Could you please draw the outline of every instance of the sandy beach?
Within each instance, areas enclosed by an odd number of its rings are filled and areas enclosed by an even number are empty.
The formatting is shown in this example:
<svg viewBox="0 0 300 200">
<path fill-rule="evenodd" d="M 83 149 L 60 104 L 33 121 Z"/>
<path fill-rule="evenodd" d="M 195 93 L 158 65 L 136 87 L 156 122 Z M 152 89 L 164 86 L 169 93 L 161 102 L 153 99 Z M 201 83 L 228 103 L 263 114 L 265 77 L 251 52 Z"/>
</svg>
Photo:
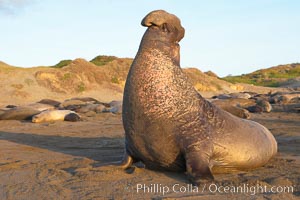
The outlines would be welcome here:
<svg viewBox="0 0 300 200">
<path fill-rule="evenodd" d="M 253 114 L 252 119 L 266 126 L 276 137 L 279 148 L 279 153 L 264 166 L 251 171 L 228 174 L 216 174 L 213 182 L 203 181 L 199 188 L 192 187 L 184 174 L 153 171 L 146 169 L 140 164 L 126 171 L 111 167 L 98 167 L 105 163 L 121 160 L 124 149 L 124 132 L 120 114 L 102 113 L 90 117 L 84 116 L 82 122 L 56 122 L 35 124 L 27 121 L 5 120 L 0 121 L 0 199 L 9 199 L 13 200 L 22 199 L 134 199 L 262 199 L 298 199 L 300 195 L 299 185 L 300 179 L 300 122 L 300 113 L 289 113 L 275 112 L 273 113 Z"/>
</svg>

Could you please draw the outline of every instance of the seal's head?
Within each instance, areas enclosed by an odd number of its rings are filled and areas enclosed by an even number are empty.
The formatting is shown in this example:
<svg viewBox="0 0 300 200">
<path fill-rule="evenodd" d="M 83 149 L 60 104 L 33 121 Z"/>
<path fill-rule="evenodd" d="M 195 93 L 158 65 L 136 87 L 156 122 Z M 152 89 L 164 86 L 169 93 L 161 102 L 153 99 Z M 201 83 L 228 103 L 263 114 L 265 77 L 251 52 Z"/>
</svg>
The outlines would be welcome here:
<svg viewBox="0 0 300 200">
<path fill-rule="evenodd" d="M 174 15 L 167 12 L 163 10 L 156 10 L 149 13 L 149 14 L 145 16 L 141 23 L 142 25 L 147 27 L 154 32 L 157 32 L 160 37 L 159 39 L 165 42 L 173 42 L 178 43 L 184 36 L 185 31 L 183 27 L 181 25 L 180 19 Z"/>
<path fill-rule="evenodd" d="M 179 64 L 179 46 L 178 42 L 184 37 L 185 29 L 181 25 L 180 19 L 174 15 L 167 12 L 163 10 L 156 10 L 151 12 L 145 16 L 141 23 L 144 26 L 148 28 L 144 35 L 140 46 L 144 49 L 151 48 L 155 48 L 167 53 L 178 66 Z"/>
<path fill-rule="evenodd" d="M 41 115 L 36 114 L 38 115 L 34 115 L 32 118 L 32 122 L 34 123 L 38 123 L 43 121 L 43 119 L 39 116 Z"/>
</svg>

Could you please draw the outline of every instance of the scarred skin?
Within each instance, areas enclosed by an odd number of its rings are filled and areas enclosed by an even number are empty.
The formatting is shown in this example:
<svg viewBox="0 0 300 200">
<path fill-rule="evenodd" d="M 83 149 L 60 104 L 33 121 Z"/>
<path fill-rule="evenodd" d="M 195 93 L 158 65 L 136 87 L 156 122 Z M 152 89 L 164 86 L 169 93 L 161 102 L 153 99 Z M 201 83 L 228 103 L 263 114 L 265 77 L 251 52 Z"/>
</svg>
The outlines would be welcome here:
<svg viewBox="0 0 300 200">
<path fill-rule="evenodd" d="M 263 126 L 255 122 L 238 118 L 218 108 L 207 101 L 197 92 L 180 67 L 180 48 L 178 42 L 184 37 L 184 30 L 181 26 L 179 18 L 164 11 L 160 10 L 151 12 L 143 20 L 141 24 L 148 27 L 142 39 L 139 50 L 133 62 L 128 75 L 125 87 L 123 101 L 123 122 L 125 133 L 126 150 L 122 166 L 126 168 L 130 166 L 132 162 L 142 161 L 147 168 L 159 170 L 178 171 L 186 171 L 189 178 L 194 184 L 198 184 L 201 178 L 213 179 L 212 173 L 251 169 L 265 164 L 277 151 L 277 144 L 272 134 Z"/>
</svg>

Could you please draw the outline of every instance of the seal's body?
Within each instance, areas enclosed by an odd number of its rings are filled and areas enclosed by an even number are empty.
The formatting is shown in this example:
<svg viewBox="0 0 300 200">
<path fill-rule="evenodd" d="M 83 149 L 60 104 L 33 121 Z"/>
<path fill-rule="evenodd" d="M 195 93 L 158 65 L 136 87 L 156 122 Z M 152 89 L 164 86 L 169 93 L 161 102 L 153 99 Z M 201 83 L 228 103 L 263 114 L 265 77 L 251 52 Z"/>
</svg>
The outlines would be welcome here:
<svg viewBox="0 0 300 200">
<path fill-rule="evenodd" d="M 224 110 L 234 115 L 235 116 L 240 117 L 238 118 L 250 119 L 250 112 L 247 110 L 236 106 L 228 105 L 229 106 L 223 105 L 219 106 L 215 104 L 214 103 L 214 102 L 211 103 L 222 109 L 223 110 Z"/>
<path fill-rule="evenodd" d="M 68 116 L 70 114 L 77 114 L 73 111 L 67 110 L 50 110 L 42 112 L 41 113 L 36 115 L 32 117 L 32 122 L 35 123 L 47 122 L 56 121 L 64 121 L 66 116 Z M 68 121 L 72 121 L 74 120 L 70 120 Z"/>
<path fill-rule="evenodd" d="M 38 110 L 31 107 L 26 107 L 18 106 L 20 107 L 16 107 L 6 110 L 2 110 L 4 111 L 0 112 L 0 120 L 31 120 L 33 116 L 40 113 L 41 111 Z"/>
<path fill-rule="evenodd" d="M 57 107 L 62 103 L 60 102 L 55 100 L 49 99 L 43 99 L 37 102 L 38 103 L 39 103 L 51 105 L 55 107 Z"/>
<path fill-rule="evenodd" d="M 238 118 L 218 108 L 203 98 L 194 88 L 180 68 L 179 61 L 179 47 L 178 42 L 183 38 L 184 32 L 177 17 L 166 12 L 161 10 L 151 12 L 143 19 L 142 24 L 148 28 L 144 35 L 138 52 L 131 66 L 127 79 L 124 92 L 122 117 L 125 131 L 126 152 L 124 162 L 127 166 L 136 161 L 142 161 L 147 168 L 174 171 L 186 171 L 193 183 L 199 183 L 200 178 L 213 178 L 212 172 L 219 172 L 254 168 L 264 164 L 276 153 L 277 149 L 276 141 L 270 132 L 258 123 Z"/>
</svg>

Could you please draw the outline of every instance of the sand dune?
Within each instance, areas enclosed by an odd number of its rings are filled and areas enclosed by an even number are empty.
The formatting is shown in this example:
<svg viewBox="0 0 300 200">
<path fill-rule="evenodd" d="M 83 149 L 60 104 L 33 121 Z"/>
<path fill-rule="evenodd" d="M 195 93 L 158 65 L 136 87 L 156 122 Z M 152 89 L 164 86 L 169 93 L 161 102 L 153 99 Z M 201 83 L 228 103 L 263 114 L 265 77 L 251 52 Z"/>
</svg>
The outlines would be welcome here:
<svg viewBox="0 0 300 200">
<path fill-rule="evenodd" d="M 108 102 L 112 100 L 121 100 L 124 86 L 126 78 L 132 59 L 126 58 L 117 58 L 102 66 L 98 66 L 83 59 L 75 59 L 68 65 L 61 68 L 41 67 L 23 68 L 11 66 L 2 62 L 0 64 L 0 94 L 1 98 L 0 105 L 1 106 L 13 103 L 17 105 L 37 101 L 44 98 L 62 100 L 76 96 L 80 97 L 85 96 L 93 97 L 101 101 Z M 195 68 L 184 68 L 183 70 L 188 76 L 196 89 L 205 97 L 210 97 L 217 94 L 244 91 L 254 91 L 260 93 L 265 93 L 279 91 L 286 91 L 286 88 L 269 88 L 243 84 L 234 84 L 221 80 L 217 77 L 208 75 Z"/>
</svg>

